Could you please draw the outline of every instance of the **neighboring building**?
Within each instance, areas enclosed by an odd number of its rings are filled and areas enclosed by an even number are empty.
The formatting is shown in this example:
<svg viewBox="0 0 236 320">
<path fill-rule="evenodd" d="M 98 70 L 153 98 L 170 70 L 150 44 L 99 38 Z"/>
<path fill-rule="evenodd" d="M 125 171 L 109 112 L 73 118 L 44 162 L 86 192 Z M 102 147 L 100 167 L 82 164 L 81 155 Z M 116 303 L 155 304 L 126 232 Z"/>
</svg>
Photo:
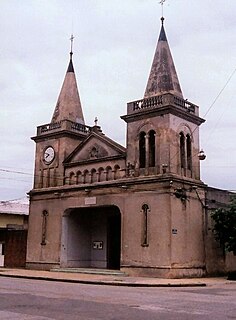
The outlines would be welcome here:
<svg viewBox="0 0 236 320">
<path fill-rule="evenodd" d="M 205 222 L 204 226 L 205 228 L 204 232 L 205 240 L 206 264 L 206 269 L 209 274 L 222 274 L 228 271 L 236 271 L 236 256 L 234 256 L 232 252 L 230 253 L 224 253 L 222 248 L 219 246 L 219 242 L 215 241 L 213 230 L 214 226 L 214 222 L 211 218 L 211 212 L 216 209 L 220 207 L 225 207 L 229 202 L 231 197 L 236 195 L 236 194 L 228 191 L 214 188 L 208 186 L 206 193 Z"/>
<path fill-rule="evenodd" d="M 25 267 L 26 257 L 27 233 L 28 226 L 29 204 L 29 200 L 27 198 L 19 200 L 0 201 L 0 267 Z"/>
<path fill-rule="evenodd" d="M 162 25 L 152 66 L 145 93 L 144 98 L 127 104 L 127 114 L 121 117 L 127 123 L 127 142 L 125 148 L 106 136 L 96 122 L 92 128 L 85 124 L 74 71 L 71 52 L 67 71 L 51 122 L 37 128 L 37 135 L 32 138 L 36 143 L 34 186 L 30 193 L 30 210 L 27 255 L 27 267 L 41 269 L 74 267 L 122 269 L 130 274 L 137 274 L 167 277 L 202 276 L 206 274 L 207 256 L 205 248 L 207 211 L 206 206 L 207 187 L 200 179 L 200 160 L 205 157 L 199 146 L 199 127 L 204 121 L 199 115 L 199 107 L 184 98 L 166 37 L 162 19 Z"/>
</svg>

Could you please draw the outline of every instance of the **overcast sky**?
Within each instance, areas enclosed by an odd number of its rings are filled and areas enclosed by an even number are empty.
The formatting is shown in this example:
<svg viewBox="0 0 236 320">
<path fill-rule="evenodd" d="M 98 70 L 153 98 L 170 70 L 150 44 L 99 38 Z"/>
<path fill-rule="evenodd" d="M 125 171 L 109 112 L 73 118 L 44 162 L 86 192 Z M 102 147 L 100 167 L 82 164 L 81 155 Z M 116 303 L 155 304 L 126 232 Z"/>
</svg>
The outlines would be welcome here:
<svg viewBox="0 0 236 320">
<path fill-rule="evenodd" d="M 0 200 L 15 199 L 23 197 L 32 187 L 35 144 L 30 138 L 36 134 L 36 126 L 50 122 L 66 71 L 69 59 L 71 32 L 75 36 L 73 58 L 86 124 L 93 125 L 96 115 L 104 133 L 121 144 L 125 145 L 126 124 L 118 117 L 126 113 L 126 103 L 143 97 L 144 92 L 160 28 L 161 7 L 158 0 L 36 0 L 0 0 L 0 37 L 1 41 L 0 64 Z M 202 164 L 202 179 L 207 185 L 232 190 L 236 190 L 236 104 L 235 100 L 236 74 L 232 76 L 225 89 L 220 93 L 235 70 L 236 66 L 236 0 L 217 1 L 213 0 L 166 0 L 164 8 L 165 28 L 184 96 L 190 101 L 200 106 L 200 114 L 202 118 L 219 94 L 219 96 L 206 117 L 206 123 L 201 126 L 200 134 L 201 146 L 208 157 Z"/>
</svg>

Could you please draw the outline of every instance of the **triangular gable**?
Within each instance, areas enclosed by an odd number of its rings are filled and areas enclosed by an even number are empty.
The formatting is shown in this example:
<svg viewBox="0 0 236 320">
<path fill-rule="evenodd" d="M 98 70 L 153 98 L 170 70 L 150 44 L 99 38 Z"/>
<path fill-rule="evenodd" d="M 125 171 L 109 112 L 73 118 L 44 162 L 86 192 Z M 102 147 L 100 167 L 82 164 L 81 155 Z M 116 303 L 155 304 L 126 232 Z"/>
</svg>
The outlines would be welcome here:
<svg viewBox="0 0 236 320">
<path fill-rule="evenodd" d="M 104 160 L 111 157 L 119 157 L 123 158 L 126 152 L 125 148 L 106 136 L 98 134 L 92 131 L 87 138 L 65 159 L 64 164 L 81 162 L 86 161 L 93 161 Z"/>
</svg>

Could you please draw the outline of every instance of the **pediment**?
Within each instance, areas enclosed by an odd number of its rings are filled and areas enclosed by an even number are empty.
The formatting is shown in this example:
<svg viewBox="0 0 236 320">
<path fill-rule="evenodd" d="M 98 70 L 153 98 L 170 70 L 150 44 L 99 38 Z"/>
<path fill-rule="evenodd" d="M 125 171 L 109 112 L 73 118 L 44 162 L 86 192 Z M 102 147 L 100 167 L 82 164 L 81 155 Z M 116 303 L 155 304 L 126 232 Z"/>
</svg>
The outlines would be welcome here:
<svg viewBox="0 0 236 320">
<path fill-rule="evenodd" d="M 91 133 L 86 140 L 81 143 L 69 156 L 64 162 L 65 164 L 83 162 L 102 161 L 109 158 L 117 158 L 125 156 L 125 148 L 118 144 L 114 141 L 103 135 L 100 135 L 95 133 Z"/>
</svg>

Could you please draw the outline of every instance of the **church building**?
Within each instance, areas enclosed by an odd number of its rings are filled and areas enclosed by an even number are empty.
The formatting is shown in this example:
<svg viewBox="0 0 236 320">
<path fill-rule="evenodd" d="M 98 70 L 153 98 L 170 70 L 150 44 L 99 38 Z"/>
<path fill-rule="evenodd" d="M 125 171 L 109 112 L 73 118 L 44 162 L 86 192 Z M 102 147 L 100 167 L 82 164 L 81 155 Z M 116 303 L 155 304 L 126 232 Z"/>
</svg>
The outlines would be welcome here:
<svg viewBox="0 0 236 320">
<path fill-rule="evenodd" d="M 96 268 L 121 270 L 131 275 L 145 275 L 163 277 L 204 276 L 207 269 L 206 244 L 207 230 L 207 211 L 206 201 L 207 187 L 200 179 L 200 162 L 205 156 L 199 145 L 199 126 L 205 121 L 199 115 L 199 106 L 188 101 L 183 95 L 167 39 L 162 18 L 159 37 L 144 96 L 127 104 L 127 113 L 121 116 L 127 127 L 126 148 L 119 144 L 104 134 L 97 122 L 92 127 L 85 124 L 71 53 L 68 67 L 52 118 L 49 123 L 37 127 L 37 134 L 32 139 L 36 142 L 34 185 L 30 193 L 30 208 L 27 253 L 27 268 L 48 270 L 55 268 Z"/>
</svg>

